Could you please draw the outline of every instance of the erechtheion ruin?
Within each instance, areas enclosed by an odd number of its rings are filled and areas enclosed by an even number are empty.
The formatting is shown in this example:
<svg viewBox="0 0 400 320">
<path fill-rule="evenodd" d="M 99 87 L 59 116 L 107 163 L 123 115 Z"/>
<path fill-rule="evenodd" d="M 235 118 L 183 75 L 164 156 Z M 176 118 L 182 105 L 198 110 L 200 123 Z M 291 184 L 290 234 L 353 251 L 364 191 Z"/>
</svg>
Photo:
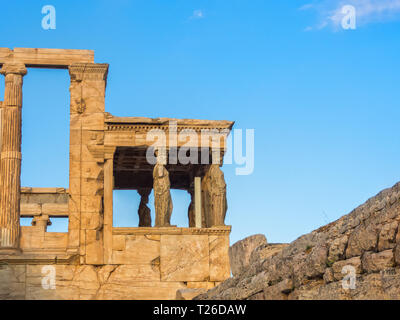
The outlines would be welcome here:
<svg viewBox="0 0 400 320">
<path fill-rule="evenodd" d="M 226 149 L 226 139 L 233 125 L 231 121 L 217 121 L 159 118 L 117 117 L 105 112 L 105 93 L 109 65 L 94 62 L 94 51 L 86 50 L 0 48 L 0 72 L 5 78 L 4 100 L 0 105 L 0 299 L 175 299 L 177 290 L 188 288 L 211 288 L 230 276 L 228 250 L 231 227 L 224 224 L 226 209 L 226 186 L 220 166 Z M 29 68 L 68 69 L 70 77 L 70 108 L 69 185 L 67 189 L 54 186 L 48 188 L 20 187 L 21 163 L 21 123 L 23 80 Z M 139 225 L 135 227 L 113 227 L 113 199 L 113 190 L 136 190 L 142 198 L 138 209 Z M 173 208 L 170 189 L 187 190 L 193 199 L 188 209 L 188 227 L 179 227 L 169 224 Z M 59 217 L 68 218 L 68 232 L 46 232 L 51 219 Z M 185 152 L 197 150 L 198 163 L 175 161 L 182 147 Z M 153 189 L 155 202 L 155 221 L 151 221 L 150 210 L 147 205 Z M 149 137 L 165 132 L 165 143 L 156 145 Z M 32 226 L 20 226 L 20 217 L 32 217 Z M 155 162 L 148 163 L 149 149 L 154 156 Z"/>
</svg>

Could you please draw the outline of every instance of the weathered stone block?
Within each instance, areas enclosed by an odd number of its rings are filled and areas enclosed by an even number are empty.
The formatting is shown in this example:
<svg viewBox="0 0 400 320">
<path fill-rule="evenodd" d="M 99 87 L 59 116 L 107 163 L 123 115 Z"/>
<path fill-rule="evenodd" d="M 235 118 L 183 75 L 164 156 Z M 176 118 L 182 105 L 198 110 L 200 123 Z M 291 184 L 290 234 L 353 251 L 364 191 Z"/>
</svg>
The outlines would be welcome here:
<svg viewBox="0 0 400 320">
<path fill-rule="evenodd" d="M 99 181 L 99 179 L 91 178 L 72 178 L 71 176 L 70 181 L 70 195 L 72 196 L 76 195 L 89 196 L 103 196 L 104 194 L 104 187 L 102 181 Z"/>
<path fill-rule="evenodd" d="M 20 244 L 21 248 L 29 249 L 32 248 L 43 248 L 44 236 L 45 233 L 43 228 L 39 228 L 35 227 L 31 226 L 33 227 L 21 227 L 21 233 Z"/>
<path fill-rule="evenodd" d="M 103 222 L 103 215 L 101 211 L 82 211 L 81 214 L 81 228 L 94 230 L 98 230 L 102 228 Z"/>
<path fill-rule="evenodd" d="M 186 288 L 182 282 L 159 282 L 150 281 L 144 282 L 137 281 L 139 282 L 130 282 L 129 284 L 121 283 L 122 284 L 107 283 L 100 288 L 96 299 L 115 300 L 174 300 L 176 297 L 176 290 Z"/>
<path fill-rule="evenodd" d="M 0 265 L 0 300 L 6 300 L 25 299 L 25 293 L 26 285 L 25 281 L 26 273 L 26 265 Z"/>
<path fill-rule="evenodd" d="M 77 228 L 71 228 L 71 225 L 69 225 L 68 235 L 68 239 L 67 244 L 68 248 L 76 248 L 79 246 L 80 240 L 80 230 Z"/>
<path fill-rule="evenodd" d="M 66 249 L 67 245 L 68 235 L 68 233 L 58 233 L 54 232 L 48 233 L 50 232 L 45 232 L 44 235 L 43 247 L 45 248 L 54 249 Z"/>
<path fill-rule="evenodd" d="M 50 266 L 55 268 L 55 279 L 58 281 L 72 281 L 77 270 L 78 266 L 74 265 L 52 264 L 47 265 L 39 264 L 27 264 L 26 267 L 26 276 L 29 283 L 36 284 L 41 284 L 43 276 L 45 276 L 49 272 L 44 268 Z"/>
<path fill-rule="evenodd" d="M 102 235 L 100 231 L 94 230 L 86 230 L 86 261 L 85 259 L 86 264 L 92 264 L 96 265 L 103 264 L 103 246 Z"/>
<path fill-rule="evenodd" d="M 112 249 L 116 251 L 124 251 L 126 247 L 125 246 L 125 236 L 123 235 L 114 235 L 112 238 Z"/>
<path fill-rule="evenodd" d="M 102 196 L 98 195 L 94 196 L 86 196 L 82 195 L 81 198 L 81 211 L 84 212 L 102 212 L 103 208 L 103 201 Z"/>
<path fill-rule="evenodd" d="M 103 130 L 104 126 L 104 112 L 99 112 L 95 113 L 72 114 L 70 116 L 70 128 L 71 130 L 75 129 L 90 130 Z"/>
<path fill-rule="evenodd" d="M 140 264 L 130 264 L 117 266 L 112 272 L 108 279 L 107 283 L 116 284 L 123 284 L 128 285 L 132 283 L 143 281 L 160 281 L 160 271 L 158 267 L 150 264 L 151 263 L 144 263 Z"/>
<path fill-rule="evenodd" d="M 70 300 L 75 300 L 79 299 L 79 284 L 72 281 L 79 271 L 80 267 L 69 265 L 59 265 L 54 264 L 50 265 L 27 265 L 26 282 L 26 299 L 31 300 L 52 300 L 56 299 L 63 300 L 67 299 Z M 50 280 L 52 276 L 55 276 L 55 281 L 53 284 Z M 54 268 L 54 274 L 49 268 Z"/>
<path fill-rule="evenodd" d="M 210 269 L 210 281 L 223 281 L 229 278 L 230 274 L 229 257 L 228 250 L 229 252 L 229 236 L 209 236 L 209 251 L 210 261 L 209 265 Z"/>
<path fill-rule="evenodd" d="M 103 168 L 103 164 L 100 164 L 94 160 L 92 161 L 81 161 L 83 162 L 75 161 L 71 161 L 70 164 L 70 177 L 73 178 L 94 179 L 98 181 L 100 186 L 104 185 L 103 184 L 103 175 L 104 177 Z M 81 181 L 84 182 L 85 180 Z"/>
<path fill-rule="evenodd" d="M 70 161 L 70 176 L 79 178 L 79 175 L 76 175 L 77 170 L 81 170 L 79 166 L 71 167 L 71 162 L 89 161 L 89 162 L 93 161 L 96 162 L 96 160 L 94 156 L 90 151 L 87 145 L 70 145 L 69 157 Z"/>
<path fill-rule="evenodd" d="M 104 130 L 88 130 L 72 129 L 74 130 L 70 130 L 70 144 L 73 145 L 103 145 L 104 141 Z"/>
<path fill-rule="evenodd" d="M 160 241 L 154 240 L 150 240 L 144 235 L 138 235 L 134 236 L 126 236 L 125 241 L 125 250 L 121 251 L 113 251 L 112 256 L 112 264 L 128 264 L 139 265 L 144 264 L 150 266 L 153 261 L 160 257 Z"/>
<path fill-rule="evenodd" d="M 161 235 L 160 261 L 161 277 L 161 281 L 207 281 L 209 278 L 209 242 L 208 235 Z"/>
</svg>

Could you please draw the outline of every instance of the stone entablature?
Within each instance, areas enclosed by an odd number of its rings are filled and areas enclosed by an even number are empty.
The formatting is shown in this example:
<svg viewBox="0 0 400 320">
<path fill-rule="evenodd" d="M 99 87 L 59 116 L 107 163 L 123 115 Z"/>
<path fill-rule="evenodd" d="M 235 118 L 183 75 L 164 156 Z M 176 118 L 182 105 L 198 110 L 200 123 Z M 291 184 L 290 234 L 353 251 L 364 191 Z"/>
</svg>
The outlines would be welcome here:
<svg viewBox="0 0 400 320">
<path fill-rule="evenodd" d="M 16 61 L 25 64 L 26 67 L 42 68 L 67 69 L 72 63 L 94 63 L 94 51 L 92 50 L 59 49 L 26 48 L 16 48 L 12 49 L 6 48 L 0 48 L 0 65 L 12 61 Z"/>
<path fill-rule="evenodd" d="M 175 299 L 177 289 L 210 288 L 229 277 L 230 272 L 228 255 L 230 227 L 224 224 L 226 209 L 226 185 L 220 166 L 227 147 L 227 137 L 233 125 L 232 121 L 221 121 L 165 118 L 115 117 L 105 111 L 105 94 L 109 65 L 94 63 L 94 51 L 52 49 L 0 48 L 0 65 L 6 81 L 4 102 L 0 103 L 0 177 L 4 177 L 0 182 L 0 265 L 0 293 L 0 298 L 41 299 Z M 20 188 L 21 148 L 22 77 L 26 74 L 26 67 L 55 68 L 69 69 L 70 79 L 70 160 L 68 188 Z M 113 191 L 117 189 L 137 190 L 142 200 L 138 211 L 141 227 L 113 228 Z M 188 227 L 170 226 L 169 221 L 173 208 L 169 189 L 187 190 L 192 198 L 188 211 Z M 181 146 L 199 148 L 199 154 L 207 148 L 209 163 L 171 163 L 166 159 Z M 146 149 L 153 145 L 146 135 L 155 130 L 164 132 L 167 139 L 164 147 L 155 151 L 156 163 L 150 163 L 146 157 Z M 45 290 L 41 284 L 41 268 L 48 265 L 54 266 L 56 274 L 56 290 Z M 68 217 L 68 232 L 46 232 L 52 219 Z M 155 189 L 156 223 L 151 221 L 148 197 L 151 189 Z M 32 217 L 32 226 L 20 227 L 19 217 Z M 182 133 L 190 138 L 188 143 L 174 137 Z M 207 140 L 217 142 L 209 146 L 202 143 Z M 204 132 L 208 134 L 205 139 L 201 136 Z"/>
<path fill-rule="evenodd" d="M 140 131 L 147 132 L 153 129 L 159 129 L 167 131 L 169 129 L 171 122 L 176 123 L 178 133 L 179 131 L 186 130 L 193 130 L 200 132 L 201 130 L 214 129 L 221 131 L 226 130 L 227 135 L 229 133 L 234 123 L 233 121 L 219 120 L 204 120 L 186 119 L 164 118 L 129 117 L 117 117 L 107 114 L 105 122 L 106 124 L 105 131 Z"/>
<path fill-rule="evenodd" d="M 68 218 L 69 214 L 68 207 L 68 200 L 69 196 L 68 189 L 62 188 L 33 188 L 23 187 L 21 189 L 20 212 L 20 217 L 34 217 L 42 215 L 47 215 L 51 217 Z"/>
</svg>

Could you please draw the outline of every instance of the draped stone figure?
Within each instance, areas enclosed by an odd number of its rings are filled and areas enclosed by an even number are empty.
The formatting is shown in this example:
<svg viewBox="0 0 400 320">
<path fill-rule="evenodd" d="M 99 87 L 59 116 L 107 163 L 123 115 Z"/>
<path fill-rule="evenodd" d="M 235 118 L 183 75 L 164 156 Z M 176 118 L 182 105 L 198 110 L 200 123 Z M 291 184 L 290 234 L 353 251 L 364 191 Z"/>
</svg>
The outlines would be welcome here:
<svg viewBox="0 0 400 320">
<path fill-rule="evenodd" d="M 188 208 L 188 215 L 189 223 L 189 227 L 195 227 L 195 213 L 194 196 L 194 191 L 192 190 L 188 190 L 188 194 L 189 193 L 191 197 L 191 201 Z"/>
<path fill-rule="evenodd" d="M 170 226 L 170 220 L 172 212 L 173 206 L 170 191 L 170 185 L 169 174 L 167 170 L 163 164 L 157 163 L 154 168 L 153 173 L 153 184 L 155 207 L 155 227 L 166 227 Z"/>
<path fill-rule="evenodd" d="M 147 206 L 149 199 L 149 197 L 151 190 L 150 188 L 140 188 L 142 189 L 138 189 L 138 192 L 141 197 L 141 201 L 140 202 L 138 211 L 139 219 L 139 227 L 151 227 L 151 211 L 149 207 Z"/>
<path fill-rule="evenodd" d="M 218 226 L 226 225 L 224 224 L 227 208 L 226 189 L 226 185 L 223 173 L 218 164 L 212 164 L 209 169 L 206 173 L 203 179 L 202 188 L 203 209 L 203 213 L 205 216 L 205 223 L 207 227 Z"/>
</svg>

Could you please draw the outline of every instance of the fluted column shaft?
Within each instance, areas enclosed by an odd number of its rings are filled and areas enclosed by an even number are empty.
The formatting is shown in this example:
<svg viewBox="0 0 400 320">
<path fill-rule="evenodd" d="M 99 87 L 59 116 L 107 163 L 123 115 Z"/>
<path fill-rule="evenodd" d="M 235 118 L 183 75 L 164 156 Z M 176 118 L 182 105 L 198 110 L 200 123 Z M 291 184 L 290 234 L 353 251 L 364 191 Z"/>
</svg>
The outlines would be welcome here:
<svg viewBox="0 0 400 320">
<path fill-rule="evenodd" d="M 1 133 L 0 168 L 0 251 L 15 250 L 19 249 L 20 225 L 20 186 L 21 164 L 21 130 L 22 120 L 21 118 L 23 77 L 27 72 L 24 64 L 11 64 L 5 63 L 0 71 L 1 74 L 5 76 L 5 89 L 4 100 L 1 114 L 2 120 Z"/>
</svg>

